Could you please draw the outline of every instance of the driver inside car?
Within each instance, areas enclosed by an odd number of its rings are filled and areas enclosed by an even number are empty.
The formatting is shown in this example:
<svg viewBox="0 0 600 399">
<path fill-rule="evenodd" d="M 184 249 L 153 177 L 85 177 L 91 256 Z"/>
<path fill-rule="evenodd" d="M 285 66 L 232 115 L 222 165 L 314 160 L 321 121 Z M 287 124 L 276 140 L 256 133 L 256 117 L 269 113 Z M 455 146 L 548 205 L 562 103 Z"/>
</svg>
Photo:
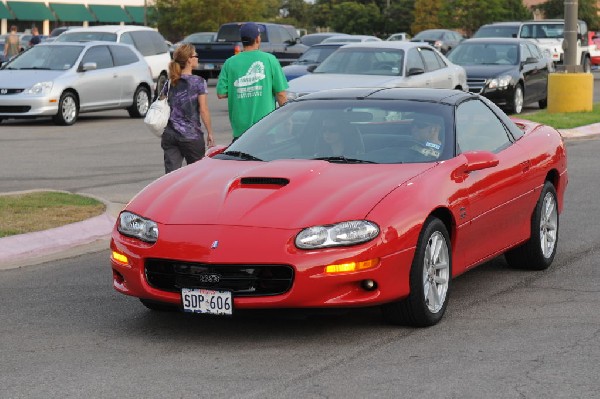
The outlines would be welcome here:
<svg viewBox="0 0 600 399">
<path fill-rule="evenodd" d="M 411 134 L 416 143 L 411 148 L 411 149 L 427 157 L 440 158 L 442 147 L 442 142 L 440 135 L 443 123 L 439 117 L 433 115 L 415 114 L 412 119 Z"/>
</svg>

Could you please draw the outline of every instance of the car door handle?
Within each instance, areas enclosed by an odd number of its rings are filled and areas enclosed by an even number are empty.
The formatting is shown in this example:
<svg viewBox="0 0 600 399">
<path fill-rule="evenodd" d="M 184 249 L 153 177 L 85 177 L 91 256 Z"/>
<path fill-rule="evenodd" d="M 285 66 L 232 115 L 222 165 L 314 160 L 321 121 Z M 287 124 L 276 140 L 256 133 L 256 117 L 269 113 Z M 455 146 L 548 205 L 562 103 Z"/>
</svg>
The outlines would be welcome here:
<svg viewBox="0 0 600 399">
<path fill-rule="evenodd" d="M 521 162 L 520 164 L 523 173 L 527 172 L 530 168 L 530 162 L 528 159 L 527 161 Z"/>
</svg>

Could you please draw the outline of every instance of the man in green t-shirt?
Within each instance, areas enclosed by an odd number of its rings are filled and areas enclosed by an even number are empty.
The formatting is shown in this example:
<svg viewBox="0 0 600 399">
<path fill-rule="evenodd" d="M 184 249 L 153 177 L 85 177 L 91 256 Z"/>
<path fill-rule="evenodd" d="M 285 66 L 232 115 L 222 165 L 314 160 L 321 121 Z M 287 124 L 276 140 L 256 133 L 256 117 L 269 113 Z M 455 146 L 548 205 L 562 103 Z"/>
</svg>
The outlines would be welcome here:
<svg viewBox="0 0 600 399">
<path fill-rule="evenodd" d="M 229 117 L 233 132 L 234 141 L 256 122 L 275 109 L 275 100 L 280 107 L 287 101 L 286 92 L 288 84 L 279 61 L 273 55 L 259 50 L 261 39 L 260 33 L 265 28 L 255 23 L 249 22 L 241 26 L 240 31 L 244 51 L 227 59 L 223 66 L 219 76 L 216 92 L 219 99 L 227 98 Z"/>
</svg>

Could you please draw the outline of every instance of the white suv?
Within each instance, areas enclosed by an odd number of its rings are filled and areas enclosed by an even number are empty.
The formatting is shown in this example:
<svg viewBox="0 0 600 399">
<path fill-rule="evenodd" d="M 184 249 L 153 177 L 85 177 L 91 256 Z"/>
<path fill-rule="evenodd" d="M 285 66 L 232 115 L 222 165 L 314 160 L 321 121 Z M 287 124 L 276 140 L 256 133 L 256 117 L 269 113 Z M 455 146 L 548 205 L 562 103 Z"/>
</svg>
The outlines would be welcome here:
<svg viewBox="0 0 600 399">
<path fill-rule="evenodd" d="M 157 31 L 148 27 L 128 25 L 106 25 L 102 26 L 85 27 L 69 29 L 58 36 L 55 41 L 60 42 L 105 41 L 118 42 L 133 45 L 144 57 L 151 69 L 152 75 L 155 85 L 155 93 L 166 83 L 168 66 L 171 59 L 168 46 L 163 36 Z"/>
</svg>

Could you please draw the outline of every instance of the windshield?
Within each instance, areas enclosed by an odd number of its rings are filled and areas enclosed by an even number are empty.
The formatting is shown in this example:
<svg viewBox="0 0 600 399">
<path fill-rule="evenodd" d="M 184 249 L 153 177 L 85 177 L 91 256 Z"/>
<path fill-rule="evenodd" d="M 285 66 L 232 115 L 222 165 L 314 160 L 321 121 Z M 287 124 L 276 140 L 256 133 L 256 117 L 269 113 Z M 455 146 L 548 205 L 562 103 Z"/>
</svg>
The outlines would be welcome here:
<svg viewBox="0 0 600 399">
<path fill-rule="evenodd" d="M 474 34 L 473 38 L 492 38 L 497 37 L 516 38 L 518 34 L 519 26 L 486 26 L 481 28 Z"/>
<path fill-rule="evenodd" d="M 452 106 L 435 103 L 393 100 L 305 100 L 285 104 L 255 124 L 221 154 L 217 155 L 216 159 L 265 162 L 285 159 L 320 160 L 338 164 L 385 164 L 434 162 L 451 157 L 454 152 L 453 140 Z"/>
<path fill-rule="evenodd" d="M 193 43 L 206 43 L 213 42 L 216 34 L 214 33 L 196 33 L 188 36 L 183 39 L 182 41 L 188 43 L 186 42 Z"/>
<path fill-rule="evenodd" d="M 398 49 L 353 47 L 355 48 L 341 48 L 332 54 L 327 58 L 315 69 L 314 73 L 345 74 L 378 75 L 389 76 L 402 76 L 404 57 L 404 51 Z"/>
<path fill-rule="evenodd" d="M 74 66 L 84 47 L 77 45 L 73 46 L 71 45 L 51 46 L 37 45 L 26 51 L 6 65 L 5 69 L 29 69 L 52 70 L 67 70 Z"/>
<path fill-rule="evenodd" d="M 96 41 L 100 41 L 117 42 L 117 34 L 105 32 L 69 32 L 67 31 L 57 37 L 56 42 L 75 42 Z"/>
<path fill-rule="evenodd" d="M 537 39 L 548 38 L 564 38 L 564 23 L 547 23 L 545 24 L 524 24 L 521 29 L 521 34 L 519 35 L 523 38 L 533 38 Z"/>
<path fill-rule="evenodd" d="M 454 63 L 462 66 L 471 65 L 518 65 L 518 44 L 484 43 L 463 43 L 458 46 L 448 55 L 448 59 Z"/>
<path fill-rule="evenodd" d="M 311 47 L 304 52 L 298 59 L 296 63 L 300 64 L 315 63 L 320 63 L 340 47 L 331 46 L 333 47 Z"/>
<path fill-rule="evenodd" d="M 443 32 L 439 31 L 423 31 L 414 36 L 413 40 L 439 40 L 443 37 Z"/>
</svg>

